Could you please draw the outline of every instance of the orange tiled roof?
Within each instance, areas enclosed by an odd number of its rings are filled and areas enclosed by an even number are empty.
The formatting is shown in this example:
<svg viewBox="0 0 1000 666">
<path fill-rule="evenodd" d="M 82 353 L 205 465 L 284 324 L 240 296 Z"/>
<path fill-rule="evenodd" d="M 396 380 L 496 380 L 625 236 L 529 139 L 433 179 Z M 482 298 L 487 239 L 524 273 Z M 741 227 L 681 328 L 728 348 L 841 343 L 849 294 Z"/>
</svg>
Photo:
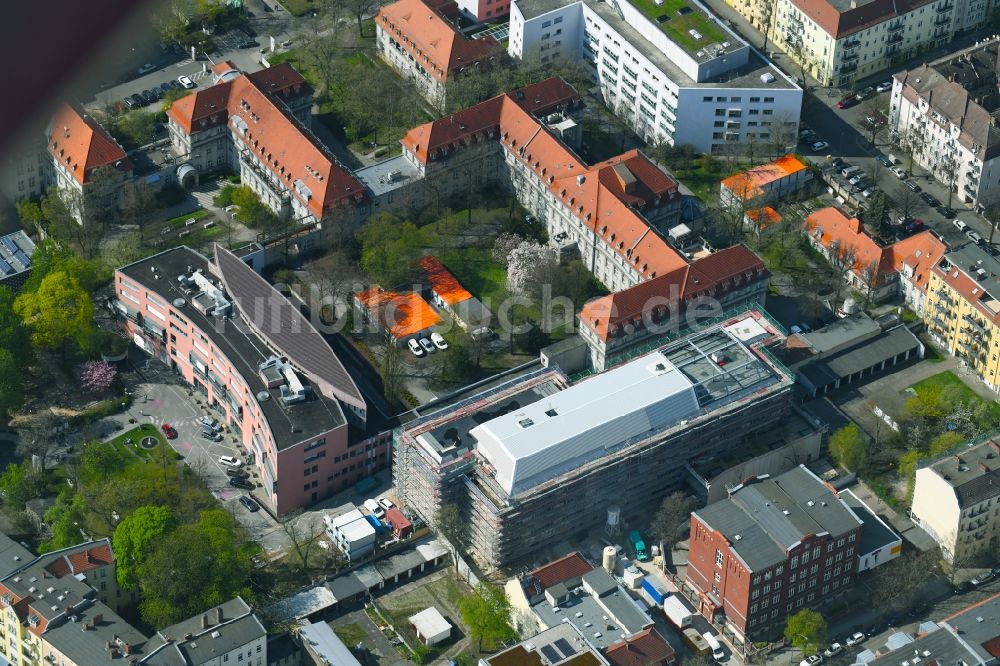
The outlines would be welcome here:
<svg viewBox="0 0 1000 666">
<path fill-rule="evenodd" d="M 781 222 L 783 218 L 772 206 L 765 206 L 763 207 L 746 211 L 746 217 L 750 219 L 761 231 L 774 224 Z"/>
<path fill-rule="evenodd" d="M 47 148 L 49 153 L 61 166 L 70 171 L 74 179 L 82 185 L 89 182 L 93 170 L 103 166 L 116 166 L 123 171 L 131 171 L 132 165 L 123 148 L 87 113 L 77 104 L 64 103 L 58 108 L 53 117 L 47 133 Z"/>
<path fill-rule="evenodd" d="M 582 576 L 595 568 L 587 562 L 579 552 L 574 552 L 532 571 L 531 575 L 539 581 L 543 591 L 552 586 L 570 579 Z"/>
<path fill-rule="evenodd" d="M 735 288 L 739 288 L 747 282 L 762 279 L 769 274 L 760 258 L 742 244 L 713 253 L 668 273 L 621 291 L 589 301 L 580 312 L 580 321 L 605 342 L 617 335 L 629 324 L 640 327 L 646 324 L 643 319 L 659 321 L 684 308 L 682 301 L 686 302 L 702 296 L 713 296 Z"/>
<path fill-rule="evenodd" d="M 110 545 L 106 542 L 87 549 L 68 553 L 54 560 L 46 566 L 47 570 L 58 578 L 68 575 L 74 575 L 106 566 L 112 563 L 114 559 Z"/>
<path fill-rule="evenodd" d="M 282 64 L 222 83 L 177 100 L 167 113 L 189 133 L 228 123 L 237 128 L 235 132 L 243 149 L 248 150 L 258 160 L 267 164 L 269 171 L 320 220 L 337 206 L 352 206 L 363 201 L 366 195 L 364 187 L 298 123 L 279 99 L 308 94 L 309 89 L 300 75 L 290 65 Z"/>
<path fill-rule="evenodd" d="M 981 301 L 987 294 L 991 296 L 997 292 L 998 282 L 996 278 L 992 278 L 993 286 L 993 292 L 986 291 L 983 287 L 969 276 L 965 271 L 953 266 L 946 270 L 938 262 L 932 267 L 933 272 L 961 296 L 966 301 L 974 306 L 982 316 L 996 324 L 1000 324 L 1000 314 L 995 314 L 983 305 Z"/>
<path fill-rule="evenodd" d="M 466 290 L 454 276 L 435 256 L 425 256 L 420 260 L 420 265 L 431 288 L 446 305 L 453 306 L 472 298 L 472 294 Z"/>
<path fill-rule="evenodd" d="M 947 245 L 930 230 L 926 230 L 896 243 L 892 246 L 893 267 L 897 272 L 904 273 L 904 266 L 912 270 L 912 275 L 907 278 L 922 292 L 927 292 L 930 273 L 936 263 L 938 263 L 948 249 Z"/>
<path fill-rule="evenodd" d="M 793 155 L 789 154 L 777 159 L 769 164 L 764 164 L 734 175 L 722 180 L 722 185 L 744 201 L 760 196 L 764 193 L 763 187 L 770 183 L 808 168 Z"/>
<path fill-rule="evenodd" d="M 460 72 L 463 68 L 499 55 L 502 50 L 501 45 L 491 37 L 472 39 L 465 37 L 449 19 L 457 16 L 458 10 L 456 2 L 445 0 L 399 0 L 380 9 L 375 20 L 421 67 L 437 80 L 445 83 L 450 75 Z"/>
<path fill-rule="evenodd" d="M 377 287 L 369 289 L 355 294 L 355 299 L 366 309 L 378 318 L 380 323 L 394 339 L 403 339 L 442 323 L 441 318 L 420 295 L 414 292 L 400 293 L 387 291 Z"/>
</svg>

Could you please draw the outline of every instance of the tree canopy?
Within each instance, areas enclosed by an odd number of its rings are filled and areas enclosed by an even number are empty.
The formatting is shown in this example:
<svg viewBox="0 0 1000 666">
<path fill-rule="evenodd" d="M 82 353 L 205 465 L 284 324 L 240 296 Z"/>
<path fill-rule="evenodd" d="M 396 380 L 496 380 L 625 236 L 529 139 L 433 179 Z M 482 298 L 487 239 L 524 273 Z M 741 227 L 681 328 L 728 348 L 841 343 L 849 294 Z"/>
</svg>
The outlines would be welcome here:
<svg viewBox="0 0 1000 666">
<path fill-rule="evenodd" d="M 861 472 L 867 463 L 868 455 L 867 442 L 855 424 L 849 424 L 839 429 L 830 436 L 828 445 L 831 456 L 842 466 L 854 472 Z"/>
<path fill-rule="evenodd" d="M 0 348 L 0 421 L 4 421 L 12 413 L 21 407 L 24 402 L 24 391 L 21 366 L 19 362 L 7 348 Z"/>
<path fill-rule="evenodd" d="M 37 291 L 23 293 L 15 300 L 14 309 L 31 332 L 32 343 L 38 348 L 53 350 L 64 347 L 67 342 L 74 341 L 82 348 L 86 348 L 92 335 L 93 304 L 87 291 L 83 289 L 77 279 L 62 271 L 57 271 L 45 276 Z"/>
<path fill-rule="evenodd" d="M 404 283 L 413 277 L 421 250 L 425 243 L 422 232 L 414 223 L 391 214 L 382 213 L 369 220 L 357 233 L 362 245 L 361 254 L 361 267 L 373 280 L 386 287 L 391 287 Z"/>
<path fill-rule="evenodd" d="M 134 589 L 139 585 L 141 569 L 160 539 L 174 530 L 178 524 L 170 508 L 165 506 L 142 506 L 121 521 L 114 530 L 113 545 L 116 556 L 116 574 L 119 585 L 125 589 Z"/>
<path fill-rule="evenodd" d="M 516 637 L 516 633 L 509 623 L 510 611 L 510 604 L 502 588 L 482 581 L 476 588 L 474 593 L 461 599 L 459 603 L 459 608 L 463 621 L 469 629 L 471 636 L 478 641 L 479 650 L 483 651 L 485 645 L 487 649 L 493 650 L 500 644 Z"/>
<path fill-rule="evenodd" d="M 817 653 L 827 642 L 827 624 L 821 613 L 808 609 L 803 609 L 787 619 L 784 635 L 792 644 L 796 648 L 808 657 Z"/>
<path fill-rule="evenodd" d="M 670 544 L 683 537 L 690 524 L 692 506 L 688 496 L 682 491 L 677 491 L 665 497 L 650 524 L 650 530 L 655 537 L 662 541 Z"/>
</svg>

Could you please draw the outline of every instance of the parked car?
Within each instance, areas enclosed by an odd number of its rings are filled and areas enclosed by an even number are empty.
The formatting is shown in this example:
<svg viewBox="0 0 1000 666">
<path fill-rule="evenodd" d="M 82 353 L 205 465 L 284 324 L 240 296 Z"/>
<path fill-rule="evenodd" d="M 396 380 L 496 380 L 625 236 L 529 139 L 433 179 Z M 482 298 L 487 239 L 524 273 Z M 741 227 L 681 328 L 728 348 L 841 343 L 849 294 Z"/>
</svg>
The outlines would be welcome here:
<svg viewBox="0 0 1000 666">
<path fill-rule="evenodd" d="M 376 499 L 378 504 L 386 510 L 387 510 L 395 506 L 393 502 L 387 498 L 383 496 Z"/>
<path fill-rule="evenodd" d="M 985 244 L 984 249 L 987 253 L 994 257 L 1000 256 L 1000 249 L 998 249 L 993 245 L 989 244 Z"/>
<path fill-rule="evenodd" d="M 962 220 L 955 218 L 952 223 L 955 228 L 959 231 L 963 233 L 968 230 L 968 225 Z"/>
<path fill-rule="evenodd" d="M 841 173 L 845 178 L 851 177 L 851 176 L 862 172 L 859 166 L 846 165 L 842 170 Z"/>
<path fill-rule="evenodd" d="M 134 108 L 144 107 L 148 102 L 138 94 L 132 94 L 127 100 L 131 101 Z"/>
<path fill-rule="evenodd" d="M 863 190 L 861 194 L 864 198 L 868 198 L 873 195 L 875 191 L 876 191 L 874 187 L 867 187 L 867 188 Z"/>
<path fill-rule="evenodd" d="M 977 244 L 982 244 L 983 240 L 982 236 L 975 231 L 970 229 L 965 231 L 965 235 L 971 240 Z"/>
<path fill-rule="evenodd" d="M 839 157 L 836 157 L 831 160 L 831 164 L 834 168 L 839 169 L 843 168 L 846 164 L 843 159 Z"/>
<path fill-rule="evenodd" d="M 904 185 L 914 193 L 919 193 L 922 189 L 915 181 L 911 180 L 904 181 Z"/>
<path fill-rule="evenodd" d="M 956 586 L 953 590 L 953 594 L 964 594 L 970 591 L 973 587 L 969 581 L 964 581 Z"/>
<path fill-rule="evenodd" d="M 877 93 L 885 92 L 892 89 L 892 80 L 888 80 L 881 82 L 877 85 L 875 89 Z"/>
<path fill-rule="evenodd" d="M 907 176 L 905 171 L 899 167 L 890 167 L 890 172 L 894 174 L 898 178 L 901 180 L 906 179 Z"/>
<path fill-rule="evenodd" d="M 423 357 L 426 353 L 416 339 L 411 339 L 407 343 L 408 347 L 413 355 L 417 357 Z"/>
<path fill-rule="evenodd" d="M 227 466 L 234 467 L 241 467 L 242 463 L 239 459 L 233 456 L 225 455 L 220 456 L 218 460 L 220 464 Z"/>
<path fill-rule="evenodd" d="M 125 106 L 127 110 L 132 110 L 130 109 L 136 108 L 136 104 L 130 97 L 126 97 L 122 102 Z"/>
<path fill-rule="evenodd" d="M 259 506 L 257 502 L 252 498 L 242 494 L 239 498 L 239 502 L 248 510 L 251 512 L 255 512 L 259 510 Z"/>
<path fill-rule="evenodd" d="M 843 646 L 838 642 L 833 642 L 828 648 L 823 651 L 823 656 L 827 658 L 833 657 L 843 651 Z"/>
<path fill-rule="evenodd" d="M 911 233 L 915 233 L 924 229 L 925 225 L 923 221 L 918 219 L 913 219 L 905 224 L 904 227 L 905 230 Z"/>
<path fill-rule="evenodd" d="M 151 63 L 147 63 L 139 67 L 137 71 L 140 76 L 151 72 L 156 69 L 155 65 Z"/>
<path fill-rule="evenodd" d="M 158 101 L 158 97 L 151 89 L 146 89 L 141 92 L 142 97 L 147 101 L 145 102 L 152 104 Z"/>
<path fill-rule="evenodd" d="M 939 201 L 931 194 L 927 192 L 923 192 L 920 196 L 921 199 L 931 207 L 936 207 L 940 205 L 940 201 Z"/>
<path fill-rule="evenodd" d="M 942 205 L 937 207 L 937 212 L 941 215 L 946 218 L 954 218 L 956 215 L 956 211 L 948 206 Z"/>
<path fill-rule="evenodd" d="M 865 176 L 864 174 L 857 174 L 849 178 L 848 183 L 851 185 L 855 185 L 864 180 Z"/>
<path fill-rule="evenodd" d="M 177 431 L 168 423 L 164 423 L 161 425 L 161 429 L 167 439 L 170 440 L 176 439 L 178 435 Z"/>
<path fill-rule="evenodd" d="M 186 89 L 191 89 L 196 87 L 196 85 L 188 76 L 182 75 L 177 78 L 179 84 Z"/>
<path fill-rule="evenodd" d="M 364 506 L 371 514 L 380 519 L 384 517 L 385 513 L 385 509 L 374 499 L 365 499 Z"/>
<path fill-rule="evenodd" d="M 198 432 L 198 437 L 210 441 L 217 442 L 222 440 L 222 436 L 219 434 L 212 431 L 205 429 L 203 429 Z"/>
<path fill-rule="evenodd" d="M 854 633 L 845 640 L 845 645 L 848 647 L 852 647 L 860 644 L 864 642 L 866 638 L 864 634 L 860 631 Z"/>
<path fill-rule="evenodd" d="M 431 341 L 438 349 L 443 350 L 448 349 L 448 344 L 442 336 L 438 332 L 433 332 L 430 337 Z"/>
<path fill-rule="evenodd" d="M 868 86 L 863 89 L 857 93 L 857 97 L 859 101 L 863 101 L 869 98 L 875 94 L 875 88 L 872 86 Z"/>
<path fill-rule="evenodd" d="M 866 115 L 865 121 L 869 128 L 873 126 L 880 126 L 885 122 L 881 114 L 875 113 Z"/>
<path fill-rule="evenodd" d="M 837 107 L 841 109 L 849 108 L 854 105 L 858 103 L 858 98 L 855 93 L 851 93 L 843 98 L 837 103 Z"/>
<path fill-rule="evenodd" d="M 206 427 L 218 432 L 220 424 L 215 418 L 206 415 L 201 417 L 198 422 L 200 426 Z"/>
<path fill-rule="evenodd" d="M 159 85 L 160 89 L 165 93 L 171 90 L 170 82 L 165 82 Z"/>
<path fill-rule="evenodd" d="M 814 152 L 819 152 L 824 150 L 828 148 L 829 144 L 824 141 L 818 141 L 810 145 L 810 149 Z"/>
<path fill-rule="evenodd" d="M 424 349 L 425 352 L 430 353 L 436 351 L 436 347 L 429 339 L 425 337 L 426 338 L 420 338 L 419 341 L 420 346 Z"/>
<path fill-rule="evenodd" d="M 252 490 L 254 487 L 254 485 L 242 477 L 231 477 L 229 480 L 229 486 L 245 490 Z"/>
<path fill-rule="evenodd" d="M 880 153 L 875 159 L 882 164 L 887 167 L 893 167 L 892 161 L 886 156 Z"/>
<path fill-rule="evenodd" d="M 243 470 L 239 468 L 228 467 L 224 470 L 226 475 L 230 477 L 245 477 L 249 475 Z"/>
<path fill-rule="evenodd" d="M 994 575 L 992 571 L 987 571 L 973 578 L 969 581 L 973 587 L 977 587 L 985 584 L 993 579 Z"/>
<path fill-rule="evenodd" d="M 818 654 L 807 657 L 800 662 L 799 666 L 815 666 L 823 661 L 823 657 Z"/>
</svg>

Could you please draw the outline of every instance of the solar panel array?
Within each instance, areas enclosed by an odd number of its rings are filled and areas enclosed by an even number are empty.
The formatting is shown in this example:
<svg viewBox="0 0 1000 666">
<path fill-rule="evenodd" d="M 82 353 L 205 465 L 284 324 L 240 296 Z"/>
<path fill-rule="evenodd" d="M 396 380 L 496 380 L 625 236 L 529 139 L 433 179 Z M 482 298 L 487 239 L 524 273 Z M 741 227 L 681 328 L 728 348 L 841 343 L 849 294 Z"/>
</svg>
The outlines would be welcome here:
<svg viewBox="0 0 1000 666">
<path fill-rule="evenodd" d="M 5 275 L 9 275 L 17 273 L 21 270 L 25 270 L 31 266 L 31 260 L 9 236 L 0 238 L 0 271 Z"/>
<path fill-rule="evenodd" d="M 13 254 L 19 251 L 19 249 L 8 237 L 0 238 L 0 243 L 5 248 L 12 254 Z"/>
<path fill-rule="evenodd" d="M 558 652 L 550 645 L 545 645 L 541 647 L 541 651 L 546 658 L 550 664 L 555 664 L 562 660 Z"/>
<path fill-rule="evenodd" d="M 0 271 L 5 275 L 10 275 L 16 272 L 7 262 L 0 258 Z"/>
<path fill-rule="evenodd" d="M 576 650 L 571 646 L 567 640 L 563 638 L 560 638 L 554 641 L 554 645 L 562 652 L 564 658 L 567 658 L 575 654 L 576 654 Z"/>
</svg>

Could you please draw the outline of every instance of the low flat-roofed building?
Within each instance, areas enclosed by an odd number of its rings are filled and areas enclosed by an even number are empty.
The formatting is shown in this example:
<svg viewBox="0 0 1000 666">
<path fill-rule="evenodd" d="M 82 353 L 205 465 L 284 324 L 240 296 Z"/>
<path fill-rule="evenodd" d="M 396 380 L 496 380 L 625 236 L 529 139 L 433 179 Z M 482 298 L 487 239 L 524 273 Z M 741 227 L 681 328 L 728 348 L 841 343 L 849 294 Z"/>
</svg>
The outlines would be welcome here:
<svg viewBox="0 0 1000 666">
<path fill-rule="evenodd" d="M 451 637 L 452 627 L 436 607 L 431 606 L 408 618 L 409 622 L 413 628 L 417 636 L 425 645 L 430 646 L 446 641 Z"/>
<path fill-rule="evenodd" d="M 434 304 L 452 314 L 461 328 L 467 331 L 474 331 L 482 327 L 488 327 L 491 323 L 493 316 L 489 309 L 462 286 L 455 276 L 434 256 L 426 256 L 421 259 L 420 264 Z"/>
<path fill-rule="evenodd" d="M 856 551 L 857 559 L 857 572 L 859 573 L 873 569 L 899 557 L 902 551 L 902 537 L 892 529 L 887 522 L 877 515 L 873 509 L 849 489 L 840 492 L 838 495 L 863 523 L 860 541 Z"/>
<path fill-rule="evenodd" d="M 361 666 L 361 664 L 328 624 L 323 621 L 299 627 L 299 636 L 307 654 L 314 664 L 342 666 Z"/>
<path fill-rule="evenodd" d="M 866 662 L 866 666 L 911 666 L 915 663 L 932 664 L 965 664 L 965 666 L 983 666 L 984 662 L 965 638 L 947 629 L 939 628 L 925 634 L 914 637 L 904 634 L 894 641 L 887 641 L 885 651 L 879 651 L 874 658 Z"/>
<path fill-rule="evenodd" d="M 489 657 L 482 657 L 479 662 L 479 666 L 608 666 L 608 662 L 591 644 L 574 624 L 567 622 L 558 624 L 536 634 L 516 645 Z"/>
<path fill-rule="evenodd" d="M 353 509 L 336 517 L 324 516 L 324 521 L 327 526 L 327 532 L 348 560 L 355 561 L 373 552 L 375 548 L 377 537 L 375 529 L 358 509 Z"/>
<path fill-rule="evenodd" d="M 424 299 L 421 295 L 415 292 L 395 292 L 386 290 L 380 287 L 375 287 L 354 294 L 354 305 L 365 321 L 375 323 L 390 336 L 394 343 L 403 344 L 412 339 L 417 339 L 429 336 L 432 329 L 442 323 L 442 319 Z"/>
<path fill-rule="evenodd" d="M 668 666 L 676 662 L 676 654 L 670 644 L 651 627 L 609 646 L 603 651 L 611 666 Z"/>
<path fill-rule="evenodd" d="M 720 184 L 720 201 L 727 206 L 741 206 L 743 212 L 752 207 L 760 207 L 766 202 L 778 200 L 799 190 L 811 179 L 811 174 L 805 164 L 793 155 L 789 154 L 766 164 L 760 165 L 722 180 Z"/>
</svg>

